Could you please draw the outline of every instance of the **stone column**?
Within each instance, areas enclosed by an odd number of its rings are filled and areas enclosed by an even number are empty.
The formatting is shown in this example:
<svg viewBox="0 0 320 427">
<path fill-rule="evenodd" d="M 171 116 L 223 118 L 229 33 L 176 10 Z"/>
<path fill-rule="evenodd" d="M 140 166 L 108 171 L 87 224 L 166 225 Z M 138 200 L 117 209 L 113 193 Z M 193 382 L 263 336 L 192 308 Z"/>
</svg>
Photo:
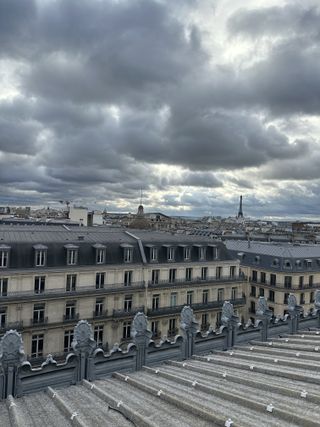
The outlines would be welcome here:
<svg viewBox="0 0 320 427">
<path fill-rule="evenodd" d="M 93 331 L 91 326 L 87 320 L 80 320 L 74 329 L 74 339 L 72 343 L 72 347 L 75 353 L 78 357 L 78 368 L 77 381 L 81 382 L 84 378 L 91 381 L 95 379 L 94 377 L 95 373 L 94 372 L 93 353 L 97 346 L 93 336 Z"/>
<path fill-rule="evenodd" d="M 140 312 L 135 315 L 132 323 L 131 334 L 133 341 L 137 348 L 136 366 L 136 370 L 140 370 L 146 363 L 146 354 L 148 345 L 152 336 L 152 332 L 148 329 L 148 325 L 147 318 L 144 313 Z"/>
<path fill-rule="evenodd" d="M 261 296 L 258 301 L 258 306 L 256 312 L 256 316 L 257 320 L 261 322 L 261 340 L 263 341 L 267 341 L 268 339 L 268 335 L 269 323 L 272 316 L 272 311 L 268 309 L 266 298 Z"/>
<path fill-rule="evenodd" d="M 5 398 L 10 395 L 15 396 L 20 394 L 19 385 L 20 384 L 19 377 L 19 368 L 26 359 L 23 346 L 22 336 L 15 330 L 10 330 L 1 338 L 0 345 L 0 366 L 1 372 L 4 377 L 3 389 L 0 392 L 0 397 Z"/>
<path fill-rule="evenodd" d="M 182 352 L 183 359 L 187 359 L 191 357 L 194 353 L 195 347 L 195 336 L 198 330 L 199 330 L 199 326 L 194 317 L 193 312 L 190 306 L 186 306 L 181 310 L 180 327 L 184 340 Z"/>
<path fill-rule="evenodd" d="M 233 347 L 236 343 L 237 330 L 239 323 L 239 317 L 234 314 L 234 310 L 233 305 L 229 301 L 225 301 L 222 308 L 222 314 L 221 321 L 223 326 L 225 326 L 226 330 L 226 339 L 224 349 L 226 350 Z"/>
<path fill-rule="evenodd" d="M 301 306 L 297 305 L 297 302 L 296 297 L 294 294 L 290 294 L 288 298 L 288 302 L 289 320 L 289 330 L 290 334 L 295 334 L 298 332 L 299 328 L 299 321 L 300 315 L 303 309 Z"/>
</svg>

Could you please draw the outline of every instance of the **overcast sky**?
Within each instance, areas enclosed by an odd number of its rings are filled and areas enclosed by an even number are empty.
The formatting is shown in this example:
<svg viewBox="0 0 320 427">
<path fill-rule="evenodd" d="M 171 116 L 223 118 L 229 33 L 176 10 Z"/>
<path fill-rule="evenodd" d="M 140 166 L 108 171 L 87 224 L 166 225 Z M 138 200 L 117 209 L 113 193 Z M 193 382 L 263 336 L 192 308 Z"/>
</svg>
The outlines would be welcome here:
<svg viewBox="0 0 320 427">
<path fill-rule="evenodd" d="M 244 214 L 258 217 L 311 217 L 319 215 L 320 177 L 320 10 L 319 1 L 293 0 L 0 0 L 0 204 L 54 205 L 61 199 L 95 208 L 105 208 L 110 211 L 136 211 L 142 187 L 145 210 L 184 215 L 232 215 L 236 213 L 240 193 L 244 198 Z"/>
</svg>

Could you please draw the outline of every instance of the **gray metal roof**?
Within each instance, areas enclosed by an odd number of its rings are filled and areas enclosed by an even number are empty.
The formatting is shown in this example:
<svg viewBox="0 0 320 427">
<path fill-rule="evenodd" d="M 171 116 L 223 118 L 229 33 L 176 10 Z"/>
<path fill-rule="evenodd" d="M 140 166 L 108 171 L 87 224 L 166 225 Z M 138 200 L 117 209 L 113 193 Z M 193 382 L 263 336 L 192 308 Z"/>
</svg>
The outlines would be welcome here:
<svg viewBox="0 0 320 427">
<path fill-rule="evenodd" d="M 320 271 L 320 245 L 296 245 L 285 243 L 281 243 L 281 244 L 258 242 L 234 240 L 230 240 L 225 242 L 227 248 L 234 257 L 238 257 L 243 265 L 260 268 L 273 269 L 276 271 L 295 272 L 311 272 Z M 278 264 L 274 263 L 277 259 Z"/>
<path fill-rule="evenodd" d="M 227 352 L 218 351 L 206 356 L 198 356 L 182 362 L 173 361 L 159 366 L 128 374 L 114 374 L 112 378 L 101 379 L 92 383 L 85 381 L 81 384 L 62 389 L 48 388 L 47 393 L 37 393 L 14 399 L 10 397 L 6 402 L 0 402 L 0 426 L 44 427 L 65 427 L 76 425 L 83 427 L 121 426 L 180 427 L 238 426 L 255 427 L 259 426 L 278 427 L 320 426 L 320 374 L 318 370 L 320 354 L 314 350 L 319 347 L 320 339 L 316 332 L 302 332 L 298 335 L 274 339 L 270 342 L 254 342 L 247 346 L 239 346 Z"/>
</svg>

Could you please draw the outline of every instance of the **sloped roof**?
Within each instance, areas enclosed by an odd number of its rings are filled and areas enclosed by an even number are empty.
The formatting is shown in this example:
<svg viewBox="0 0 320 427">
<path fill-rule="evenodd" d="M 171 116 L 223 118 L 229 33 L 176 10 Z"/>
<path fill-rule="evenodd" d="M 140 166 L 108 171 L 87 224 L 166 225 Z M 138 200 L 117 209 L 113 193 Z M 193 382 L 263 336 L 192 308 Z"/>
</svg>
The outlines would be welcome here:
<svg viewBox="0 0 320 427">
<path fill-rule="evenodd" d="M 320 335 L 315 331 L 286 336 L 265 343 L 254 342 L 246 346 L 239 346 L 227 352 L 218 351 L 206 356 L 198 356 L 182 362 L 172 361 L 154 368 L 145 368 L 139 372 L 124 374 L 114 374 L 112 378 L 107 378 L 90 383 L 84 380 L 82 384 L 58 390 L 49 388 L 47 393 L 37 393 L 0 403 L 0 426 L 11 425 L 61 427 L 75 425 L 73 419 L 77 418 L 77 425 L 92 427 L 107 426 L 146 426 L 185 427 L 190 426 L 209 427 L 230 425 L 252 427 L 262 426 L 277 427 L 320 426 L 320 374 L 318 368 L 320 361 L 320 354 L 316 350 L 320 344 Z"/>
</svg>

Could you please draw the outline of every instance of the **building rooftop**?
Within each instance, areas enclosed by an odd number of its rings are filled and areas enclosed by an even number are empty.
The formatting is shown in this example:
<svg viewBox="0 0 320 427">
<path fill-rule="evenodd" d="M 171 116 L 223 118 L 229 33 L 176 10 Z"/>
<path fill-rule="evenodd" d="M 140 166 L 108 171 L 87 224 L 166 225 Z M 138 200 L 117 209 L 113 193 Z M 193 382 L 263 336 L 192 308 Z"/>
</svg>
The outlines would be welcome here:
<svg viewBox="0 0 320 427">
<path fill-rule="evenodd" d="M 206 356 L 196 356 L 183 362 L 174 361 L 133 373 L 125 374 L 116 373 L 110 378 L 103 379 L 90 383 L 84 380 L 82 384 L 61 389 L 53 389 L 49 387 L 46 393 L 37 393 L 14 399 L 11 397 L 0 403 L 0 426 L 42 427 L 42 425 L 60 427 L 75 425 L 83 427 L 115 426 L 164 426 L 168 427 L 191 426 L 244 426 L 249 427 L 266 426 L 271 427 L 320 426 L 320 374 L 318 368 L 320 361 L 320 331 L 308 331 L 293 335 L 286 335 L 268 342 L 252 342 L 246 346 L 238 346 L 226 352 L 218 351 Z"/>
</svg>

